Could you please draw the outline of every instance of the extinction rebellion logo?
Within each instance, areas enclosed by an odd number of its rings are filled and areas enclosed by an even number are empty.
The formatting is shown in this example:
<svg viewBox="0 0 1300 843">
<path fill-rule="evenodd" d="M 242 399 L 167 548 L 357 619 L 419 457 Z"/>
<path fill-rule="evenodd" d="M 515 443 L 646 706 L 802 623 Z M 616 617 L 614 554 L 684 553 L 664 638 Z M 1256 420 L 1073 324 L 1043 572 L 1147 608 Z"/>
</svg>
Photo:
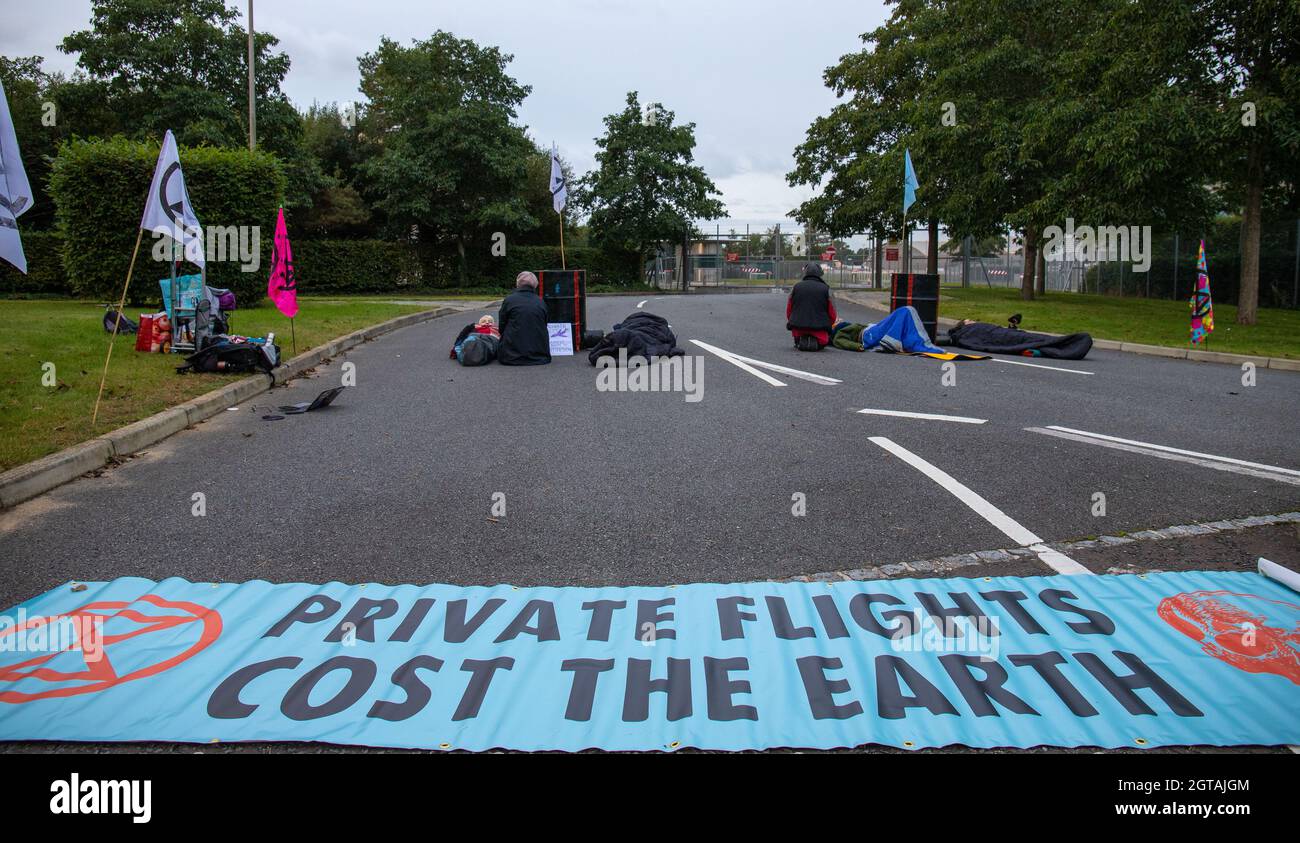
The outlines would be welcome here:
<svg viewBox="0 0 1300 843">
<path fill-rule="evenodd" d="M 0 618 L 0 689 L 0 703 L 20 703 L 99 692 L 120 684 L 157 675 L 193 657 L 218 639 L 222 628 L 221 616 L 213 610 L 190 602 L 166 600 L 150 593 L 132 601 L 96 601 L 62 614 L 34 617 L 21 616 L 14 622 Z"/>
</svg>

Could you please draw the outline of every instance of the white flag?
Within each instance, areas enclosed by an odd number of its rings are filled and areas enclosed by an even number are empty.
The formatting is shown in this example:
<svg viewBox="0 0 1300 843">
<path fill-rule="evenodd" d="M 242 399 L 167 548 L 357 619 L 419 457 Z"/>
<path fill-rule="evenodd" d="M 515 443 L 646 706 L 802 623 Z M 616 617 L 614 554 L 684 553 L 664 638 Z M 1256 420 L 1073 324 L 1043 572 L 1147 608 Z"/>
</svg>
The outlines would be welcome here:
<svg viewBox="0 0 1300 843">
<path fill-rule="evenodd" d="M 185 259 L 201 267 L 205 264 L 202 229 L 191 206 L 179 160 L 177 145 L 172 132 L 168 130 L 163 141 L 141 223 L 141 229 L 164 234 L 183 244 Z"/>
<path fill-rule="evenodd" d="M 0 82 L 0 257 L 12 264 L 26 275 L 27 265 L 17 225 L 17 218 L 32 206 L 33 196 L 21 158 L 15 132 L 4 89 Z"/>
<path fill-rule="evenodd" d="M 551 155 L 550 193 L 552 193 L 554 210 L 561 214 L 567 202 L 567 184 L 556 148 L 553 144 Z"/>
</svg>

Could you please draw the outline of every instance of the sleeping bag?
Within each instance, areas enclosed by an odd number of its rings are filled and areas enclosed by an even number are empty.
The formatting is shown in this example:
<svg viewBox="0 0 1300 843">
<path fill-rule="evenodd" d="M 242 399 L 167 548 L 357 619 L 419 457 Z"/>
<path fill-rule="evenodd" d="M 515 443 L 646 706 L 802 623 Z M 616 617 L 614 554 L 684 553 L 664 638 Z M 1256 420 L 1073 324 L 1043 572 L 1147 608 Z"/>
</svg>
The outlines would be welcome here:
<svg viewBox="0 0 1300 843">
<path fill-rule="evenodd" d="M 974 322 L 958 325 L 949 330 L 949 342 L 959 347 L 984 352 L 1072 360 L 1084 360 L 1092 345 L 1092 337 L 1086 333 L 1077 333 L 1059 337 L 1043 335 L 981 322 Z"/>
<path fill-rule="evenodd" d="M 638 356 L 643 358 L 684 356 L 686 351 L 676 346 L 677 338 L 664 318 L 645 311 L 637 311 L 615 326 L 609 334 L 604 335 L 588 355 L 589 362 L 594 366 L 599 358 L 607 356 L 617 360 L 620 350 L 625 349 L 627 358 Z"/>
</svg>

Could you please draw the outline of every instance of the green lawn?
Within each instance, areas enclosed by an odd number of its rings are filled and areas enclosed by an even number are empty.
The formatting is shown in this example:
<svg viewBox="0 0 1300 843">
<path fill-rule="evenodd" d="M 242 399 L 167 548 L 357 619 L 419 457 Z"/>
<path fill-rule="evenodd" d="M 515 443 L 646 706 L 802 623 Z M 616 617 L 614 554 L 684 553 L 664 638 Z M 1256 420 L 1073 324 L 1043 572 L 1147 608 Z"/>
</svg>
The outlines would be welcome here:
<svg viewBox="0 0 1300 843">
<path fill-rule="evenodd" d="M 944 287 L 941 292 L 940 316 L 953 319 L 968 318 L 1005 325 L 1007 317 L 1018 312 L 1024 316 L 1021 326 L 1025 330 L 1055 333 L 1087 332 L 1095 338 L 1174 347 L 1188 347 L 1190 310 L 1186 301 L 1158 300 L 1064 293 L 1051 293 L 1032 302 L 1021 301 L 1019 289 Z M 1300 358 L 1300 310 L 1261 309 L 1255 326 L 1236 325 L 1236 306 L 1216 303 L 1214 309 L 1216 328 L 1207 345 L 1201 345 L 1205 350 L 1275 357 Z"/>
<path fill-rule="evenodd" d="M 102 329 L 103 306 L 93 302 L 63 300 L 0 300 L 0 468 L 8 469 L 146 417 L 233 381 L 234 375 L 177 375 L 174 368 L 183 362 L 182 355 L 135 353 L 133 336 L 119 336 L 116 342 L 97 424 L 92 428 L 91 419 L 109 336 Z M 296 327 L 297 349 L 300 353 L 344 334 L 407 313 L 429 309 L 430 304 L 393 304 L 417 299 L 394 295 L 388 296 L 301 298 Z M 231 331 L 255 337 L 274 331 L 285 359 L 293 354 L 288 321 L 268 303 L 260 308 L 235 311 Z M 42 386 L 43 363 L 55 364 L 56 387 Z M 127 313 L 134 321 L 143 308 L 128 308 Z M 435 296 L 429 301 L 446 301 L 455 296 Z"/>
</svg>

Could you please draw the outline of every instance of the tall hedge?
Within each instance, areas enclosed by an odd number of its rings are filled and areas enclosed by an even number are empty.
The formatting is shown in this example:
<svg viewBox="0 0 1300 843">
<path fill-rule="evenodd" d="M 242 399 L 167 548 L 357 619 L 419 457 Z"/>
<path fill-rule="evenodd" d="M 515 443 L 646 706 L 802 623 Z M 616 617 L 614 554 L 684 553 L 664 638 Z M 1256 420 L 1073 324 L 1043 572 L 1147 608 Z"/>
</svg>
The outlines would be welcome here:
<svg viewBox="0 0 1300 843">
<path fill-rule="evenodd" d="M 296 276 L 301 294 L 334 293 L 394 292 L 422 287 L 421 266 L 415 249 L 406 243 L 374 240 L 344 240 L 330 239 L 296 240 L 290 231 Z"/>
<path fill-rule="evenodd" d="M 62 239 L 56 232 L 42 231 L 22 231 L 20 222 L 20 234 L 29 272 L 25 275 L 5 261 L 0 261 L 0 295 L 71 295 L 71 290 L 63 268 L 61 255 Z"/>
<path fill-rule="evenodd" d="M 56 225 L 64 238 L 63 261 L 72 292 L 82 297 L 107 301 L 118 299 L 125 279 L 160 146 L 115 138 L 108 140 L 75 140 L 65 143 L 53 163 L 49 187 L 56 206 Z M 259 226 L 261 257 L 255 272 L 242 272 L 236 255 L 223 262 L 208 254 L 208 284 L 234 289 L 241 302 L 252 305 L 264 296 L 277 209 L 283 200 L 286 181 L 281 163 L 271 154 L 237 149 L 206 147 L 181 147 L 179 155 L 190 199 L 204 231 L 210 226 Z M 137 304 L 160 302 L 159 279 L 168 276 L 167 263 L 152 260 L 154 236 L 145 231 L 131 286 L 130 300 Z M 197 267 L 183 267 L 183 271 L 196 271 Z"/>
<path fill-rule="evenodd" d="M 586 270 L 588 285 L 625 286 L 642 282 L 641 262 L 634 253 L 602 250 L 594 248 L 573 248 L 565 250 L 566 266 Z M 508 248 L 505 256 L 488 258 L 475 270 L 486 286 L 513 287 L 518 273 L 525 270 L 558 269 L 561 265 L 561 254 L 558 246 L 514 246 Z"/>
</svg>

